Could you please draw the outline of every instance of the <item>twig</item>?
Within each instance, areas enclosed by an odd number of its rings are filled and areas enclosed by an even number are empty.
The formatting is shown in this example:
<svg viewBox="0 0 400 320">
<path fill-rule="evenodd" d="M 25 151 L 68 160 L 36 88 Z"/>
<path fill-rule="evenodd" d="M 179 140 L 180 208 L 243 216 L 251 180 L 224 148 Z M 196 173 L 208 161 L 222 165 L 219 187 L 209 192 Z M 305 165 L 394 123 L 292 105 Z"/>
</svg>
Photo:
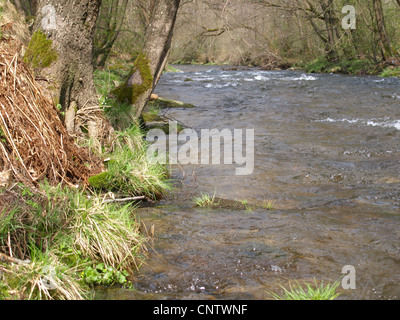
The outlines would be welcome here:
<svg viewBox="0 0 400 320">
<path fill-rule="evenodd" d="M 9 262 L 19 264 L 29 264 L 32 262 L 29 260 L 22 260 L 15 258 L 10 257 L 2 253 L 0 253 L 0 261 L 5 262 Z"/>
<path fill-rule="evenodd" d="M 103 204 L 117 202 L 122 202 L 133 201 L 140 200 L 144 200 L 147 198 L 144 196 L 139 196 L 137 197 L 132 197 L 120 199 L 113 199 L 103 200 Z"/>
<path fill-rule="evenodd" d="M 8 244 L 10 256 L 12 259 L 13 254 L 12 253 L 11 243 L 10 238 L 10 232 L 8 232 Z"/>
</svg>

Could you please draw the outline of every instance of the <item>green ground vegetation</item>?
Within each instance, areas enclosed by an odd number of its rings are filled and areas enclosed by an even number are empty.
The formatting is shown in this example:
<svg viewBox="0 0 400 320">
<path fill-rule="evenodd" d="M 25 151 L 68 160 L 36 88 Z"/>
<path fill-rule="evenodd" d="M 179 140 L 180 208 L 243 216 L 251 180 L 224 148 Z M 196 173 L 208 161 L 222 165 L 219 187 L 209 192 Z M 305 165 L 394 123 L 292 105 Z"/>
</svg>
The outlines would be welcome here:
<svg viewBox="0 0 400 320">
<path fill-rule="evenodd" d="M 128 280 L 141 265 L 146 253 L 145 247 L 146 239 L 139 230 L 139 225 L 135 218 L 132 204 L 120 205 L 105 203 L 100 196 L 89 196 L 83 191 L 59 186 L 53 187 L 44 182 L 39 189 L 32 189 L 18 183 L 9 194 L 14 199 L 13 203 L 2 209 L 0 223 L 0 247 L 2 252 L 12 252 L 16 256 L 27 259 L 27 263 L 11 263 L 0 262 L 1 278 L 0 299 L 84 299 L 93 298 L 93 284 L 111 285 L 115 283 L 126 285 Z"/>
<path fill-rule="evenodd" d="M 381 72 L 380 76 L 383 77 L 400 77 L 400 67 L 387 67 Z"/>
<path fill-rule="evenodd" d="M 89 183 L 96 191 L 111 191 L 117 194 L 125 196 L 142 196 L 155 200 L 163 197 L 170 188 L 168 182 L 169 172 L 166 166 L 156 163 L 150 163 L 146 155 L 147 145 L 143 138 L 143 131 L 137 126 L 133 126 L 123 131 L 118 132 L 114 147 L 112 151 L 103 153 L 103 157 L 111 159 L 106 164 L 107 171 L 95 176 L 89 178 Z"/>
<path fill-rule="evenodd" d="M 197 207 L 211 207 L 219 204 L 219 200 L 216 197 L 216 191 L 212 196 L 208 194 L 203 193 L 199 196 L 194 198 L 193 200 Z"/>
<path fill-rule="evenodd" d="M 304 69 L 307 73 L 331 73 L 354 74 L 360 74 L 358 75 L 367 74 L 374 74 L 378 73 L 381 67 L 368 60 L 340 60 L 336 62 L 328 61 L 325 57 L 321 57 L 314 60 L 310 62 L 302 63 L 296 65 Z"/>
</svg>

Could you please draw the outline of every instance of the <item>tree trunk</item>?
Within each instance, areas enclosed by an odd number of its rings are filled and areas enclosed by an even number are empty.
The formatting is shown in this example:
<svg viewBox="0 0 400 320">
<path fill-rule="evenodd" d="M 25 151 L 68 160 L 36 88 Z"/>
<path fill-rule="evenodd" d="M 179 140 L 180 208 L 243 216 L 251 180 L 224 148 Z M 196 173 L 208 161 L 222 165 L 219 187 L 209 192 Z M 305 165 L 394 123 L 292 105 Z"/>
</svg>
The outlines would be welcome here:
<svg viewBox="0 0 400 320">
<path fill-rule="evenodd" d="M 30 18 L 36 14 L 37 2 L 37 0 L 12 0 L 11 2 L 14 4 L 17 9 L 18 10 L 24 12 L 25 16 L 28 18 Z"/>
<path fill-rule="evenodd" d="M 35 30 L 42 29 L 53 42 L 53 47 L 58 51 L 58 59 L 48 70 L 44 70 L 45 74 L 49 76 L 53 75 L 58 91 L 58 99 L 64 111 L 68 108 L 71 102 L 75 101 L 80 109 L 86 105 L 98 105 L 97 93 L 94 85 L 92 60 L 93 40 L 96 21 L 101 3 L 101 0 L 81 0 L 83 1 L 69 0 L 62 1 L 54 0 L 39 0 Z M 48 5 L 52 5 L 55 10 L 55 16 L 54 25 L 46 25 L 46 22 L 52 12 L 43 8 Z"/>
<path fill-rule="evenodd" d="M 76 115 L 75 119 L 68 118 L 69 128 L 74 128 L 77 135 L 87 131 L 95 146 L 100 149 L 102 145 L 109 142 L 112 138 L 114 130 L 106 119 L 103 111 L 99 106 L 98 95 L 95 87 L 93 74 L 94 70 L 92 62 L 94 33 L 100 6 L 102 0 L 66 0 L 62 1 L 56 0 L 39 0 L 36 18 L 35 30 L 41 29 L 53 43 L 53 47 L 59 55 L 55 63 L 41 71 L 42 76 L 47 78 L 52 87 L 53 98 L 56 104 L 60 104 L 62 111 L 69 115 Z M 69 108 L 76 108 L 73 113 Z"/>
<path fill-rule="evenodd" d="M 378 35 L 379 40 L 379 44 L 381 51 L 383 61 L 384 60 L 386 60 L 392 55 L 390 43 L 386 30 L 386 29 L 383 12 L 382 4 L 381 0 L 373 0 L 373 4 L 376 20 Z"/>
<path fill-rule="evenodd" d="M 177 14 L 181 0 L 153 0 L 154 4 L 149 7 L 152 9 L 150 22 L 146 32 L 144 46 L 135 63 L 130 75 L 124 84 L 114 90 L 113 93 L 120 101 L 129 103 L 135 105 L 134 118 L 139 118 L 150 96 L 160 77 L 167 60 L 171 45 L 171 42 Z"/>
</svg>

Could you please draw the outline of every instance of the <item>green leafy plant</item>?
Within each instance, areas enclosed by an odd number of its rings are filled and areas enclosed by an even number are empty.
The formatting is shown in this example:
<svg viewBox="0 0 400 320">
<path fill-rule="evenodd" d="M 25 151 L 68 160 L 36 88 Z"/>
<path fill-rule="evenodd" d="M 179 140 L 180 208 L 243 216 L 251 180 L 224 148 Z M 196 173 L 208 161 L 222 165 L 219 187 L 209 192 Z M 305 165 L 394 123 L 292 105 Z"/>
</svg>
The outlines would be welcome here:
<svg viewBox="0 0 400 320">
<path fill-rule="evenodd" d="M 81 275 L 84 280 L 87 284 L 93 285 L 97 285 L 110 286 L 116 284 L 125 285 L 129 284 L 127 279 L 129 275 L 127 271 L 123 270 L 123 271 L 118 270 L 110 266 L 106 266 L 104 263 L 100 263 L 100 264 L 89 266 L 85 268 Z"/>
</svg>

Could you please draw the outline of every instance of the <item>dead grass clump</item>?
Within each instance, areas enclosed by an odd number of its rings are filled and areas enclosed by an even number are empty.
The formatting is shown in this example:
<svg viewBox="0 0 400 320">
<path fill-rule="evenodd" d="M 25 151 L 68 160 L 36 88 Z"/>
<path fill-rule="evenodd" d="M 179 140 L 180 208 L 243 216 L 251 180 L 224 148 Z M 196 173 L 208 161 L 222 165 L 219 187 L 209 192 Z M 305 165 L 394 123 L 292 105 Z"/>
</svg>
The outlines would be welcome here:
<svg viewBox="0 0 400 320">
<path fill-rule="evenodd" d="M 43 88 L 37 84 L 31 72 L 22 60 L 17 50 L 18 46 L 18 40 L 8 39 L 0 42 L 0 172 L 10 170 L 17 180 L 24 183 L 35 184 L 44 177 L 51 183 L 65 182 L 72 185 L 83 181 L 86 185 L 88 176 L 102 172 L 102 164 L 100 160 L 92 157 L 86 149 L 79 148 L 67 131 L 59 117 L 58 112 L 53 102 L 47 98 Z"/>
</svg>

